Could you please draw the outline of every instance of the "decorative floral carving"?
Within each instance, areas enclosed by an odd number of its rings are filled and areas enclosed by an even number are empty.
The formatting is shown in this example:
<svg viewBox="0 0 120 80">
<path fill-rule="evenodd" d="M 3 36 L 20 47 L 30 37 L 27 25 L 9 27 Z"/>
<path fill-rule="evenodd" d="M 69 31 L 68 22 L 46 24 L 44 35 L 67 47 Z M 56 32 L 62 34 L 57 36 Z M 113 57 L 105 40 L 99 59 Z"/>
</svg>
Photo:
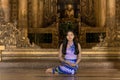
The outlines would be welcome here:
<svg viewBox="0 0 120 80">
<path fill-rule="evenodd" d="M 1 21 L 0 19 L 0 43 L 1 45 L 5 45 L 7 47 L 5 48 L 10 48 L 14 46 L 15 47 L 21 47 L 19 48 L 24 47 L 32 47 L 34 46 L 30 44 L 28 37 L 25 37 L 23 34 L 23 30 L 24 32 L 23 28 L 19 29 L 16 28 L 16 21 L 15 24 L 8 22 L 7 23 L 4 19 L 4 14 L 1 14 L 0 17 Z M 0 13 L 3 13 L 3 11 L 1 8 Z"/>
</svg>

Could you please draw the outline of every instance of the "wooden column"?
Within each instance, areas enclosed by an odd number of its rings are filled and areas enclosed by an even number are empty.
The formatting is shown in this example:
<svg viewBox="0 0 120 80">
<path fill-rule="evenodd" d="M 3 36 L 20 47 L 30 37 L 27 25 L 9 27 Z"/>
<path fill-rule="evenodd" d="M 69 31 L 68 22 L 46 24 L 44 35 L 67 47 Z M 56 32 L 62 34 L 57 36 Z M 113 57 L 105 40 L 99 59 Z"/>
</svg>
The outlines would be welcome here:
<svg viewBox="0 0 120 80">
<path fill-rule="evenodd" d="M 51 0 L 48 0 L 48 11 L 50 15 L 51 9 Z"/>
<path fill-rule="evenodd" d="M 55 4 L 56 2 L 54 9 L 54 13 L 58 14 L 57 13 L 57 8 L 58 10 L 57 5 L 57 0 L 55 0 Z"/>
<path fill-rule="evenodd" d="M 39 24 L 38 26 L 41 27 L 43 26 L 43 16 L 44 12 L 43 14 L 44 10 L 43 12 L 44 6 L 44 0 L 39 0 L 39 11 L 38 9 L 39 13 L 38 15 L 39 15 L 38 25 Z"/>
<path fill-rule="evenodd" d="M 2 7 L 5 15 L 5 21 L 8 22 L 10 21 L 10 0 L 1 0 Z"/>
<path fill-rule="evenodd" d="M 40 0 L 32 0 L 32 26 L 33 28 L 37 28 L 38 26 L 38 1 Z"/>
<path fill-rule="evenodd" d="M 106 18 L 106 0 L 95 0 L 95 6 L 96 16 L 97 26 L 100 27 L 104 27 L 105 26 Z"/>
<path fill-rule="evenodd" d="M 107 5 L 107 16 L 110 18 L 114 18 L 115 20 L 115 16 L 116 6 L 116 0 L 107 0 L 106 5 L 107 3 L 106 7 Z"/>
<path fill-rule="evenodd" d="M 99 26 L 102 27 L 106 26 L 105 25 L 106 19 L 106 0 L 100 0 L 100 21 L 98 22 L 100 22 Z"/>
<path fill-rule="evenodd" d="M 116 0 L 107 0 L 106 5 L 106 11 L 107 9 L 106 18 L 106 25 L 108 29 L 107 30 L 107 37 L 109 37 L 112 39 L 113 36 L 113 39 L 116 31 L 116 23 L 115 25 L 116 21 L 116 18 L 115 20 L 116 14 Z M 110 37 L 110 36 L 111 36 L 112 37 Z"/>
<path fill-rule="evenodd" d="M 28 5 L 27 0 L 19 0 L 18 4 L 19 2 L 19 8 L 18 15 L 19 13 L 18 20 L 18 25 L 21 30 L 22 28 L 22 35 L 23 33 L 24 37 L 27 37 L 28 31 L 28 21 L 27 17 L 28 13 L 27 15 L 28 12 L 27 9 L 28 11 L 27 7 L 28 9 L 27 3 Z"/>
</svg>

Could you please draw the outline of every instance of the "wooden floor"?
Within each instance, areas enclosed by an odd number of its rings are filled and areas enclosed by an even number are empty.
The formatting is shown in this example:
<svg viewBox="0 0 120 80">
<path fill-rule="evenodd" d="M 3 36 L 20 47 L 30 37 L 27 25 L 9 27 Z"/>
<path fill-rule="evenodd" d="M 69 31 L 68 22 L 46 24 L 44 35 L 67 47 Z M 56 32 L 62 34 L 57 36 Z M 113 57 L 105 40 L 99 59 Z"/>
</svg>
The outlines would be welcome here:
<svg viewBox="0 0 120 80">
<path fill-rule="evenodd" d="M 24 61 L 20 60 L 21 61 L 17 61 L 13 60 L 15 61 L 6 61 L 0 62 L 0 80 L 120 80 L 120 70 L 119 65 L 117 65 L 117 69 L 116 67 L 107 67 L 108 66 L 112 66 L 111 65 L 110 60 L 109 62 L 103 61 L 90 60 L 86 61 L 87 60 L 80 62 L 81 66 L 78 71 L 77 74 L 73 75 L 62 75 L 47 74 L 45 73 L 45 69 L 51 65 L 52 66 L 58 65 L 59 62 L 56 60 L 51 61 L 49 60 L 39 60 L 41 61 L 32 60 L 30 63 L 28 59 L 28 61 Z M 120 64 L 118 63 L 120 62 L 115 60 L 114 62 L 115 64 Z M 103 65 L 106 67 L 104 67 L 100 67 L 103 66 Z M 106 66 L 105 66 L 104 64 L 108 65 Z"/>
<path fill-rule="evenodd" d="M 54 75 L 52 74 L 47 74 L 43 71 L 45 71 L 45 69 L 21 69 L 17 68 L 19 69 L 0 69 L 0 80 L 120 80 L 120 71 L 115 69 L 80 69 L 76 75 L 56 75 L 58 74 Z"/>
</svg>

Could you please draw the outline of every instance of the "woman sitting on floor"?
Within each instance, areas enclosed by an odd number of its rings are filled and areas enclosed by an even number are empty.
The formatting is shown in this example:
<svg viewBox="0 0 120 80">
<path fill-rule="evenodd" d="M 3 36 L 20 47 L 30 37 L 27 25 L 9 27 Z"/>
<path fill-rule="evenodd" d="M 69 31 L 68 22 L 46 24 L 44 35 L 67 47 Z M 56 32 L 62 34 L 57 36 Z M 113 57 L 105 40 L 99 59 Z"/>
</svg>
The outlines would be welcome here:
<svg viewBox="0 0 120 80">
<path fill-rule="evenodd" d="M 81 47 L 79 43 L 75 40 L 75 35 L 73 31 L 71 30 L 69 30 L 66 35 L 66 38 L 60 46 L 59 54 L 59 58 L 62 63 L 60 63 L 62 64 L 56 67 L 47 69 L 46 71 L 47 73 L 51 73 L 56 74 L 54 73 L 63 74 L 75 74 L 76 73 L 78 69 L 78 65 L 81 60 Z"/>
</svg>

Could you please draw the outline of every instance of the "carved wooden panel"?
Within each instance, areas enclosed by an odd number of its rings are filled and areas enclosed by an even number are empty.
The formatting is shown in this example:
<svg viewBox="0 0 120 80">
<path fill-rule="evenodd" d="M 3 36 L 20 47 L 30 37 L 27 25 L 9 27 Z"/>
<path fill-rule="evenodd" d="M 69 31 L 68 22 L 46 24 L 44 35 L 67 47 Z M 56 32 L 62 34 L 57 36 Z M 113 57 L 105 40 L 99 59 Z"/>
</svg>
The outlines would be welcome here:
<svg viewBox="0 0 120 80">
<path fill-rule="evenodd" d="M 94 5 L 94 1 L 96 0 L 81 0 L 80 5 L 81 9 L 81 13 L 82 19 L 81 21 L 86 24 L 90 26 L 95 26 L 96 24 L 95 12 L 94 8 L 95 6 Z"/>
<path fill-rule="evenodd" d="M 54 22 L 55 22 L 55 16 L 57 13 L 57 0 L 44 0 L 44 23 L 43 21 L 44 25 L 43 23 L 44 27 L 46 27 L 50 25 Z"/>
</svg>

